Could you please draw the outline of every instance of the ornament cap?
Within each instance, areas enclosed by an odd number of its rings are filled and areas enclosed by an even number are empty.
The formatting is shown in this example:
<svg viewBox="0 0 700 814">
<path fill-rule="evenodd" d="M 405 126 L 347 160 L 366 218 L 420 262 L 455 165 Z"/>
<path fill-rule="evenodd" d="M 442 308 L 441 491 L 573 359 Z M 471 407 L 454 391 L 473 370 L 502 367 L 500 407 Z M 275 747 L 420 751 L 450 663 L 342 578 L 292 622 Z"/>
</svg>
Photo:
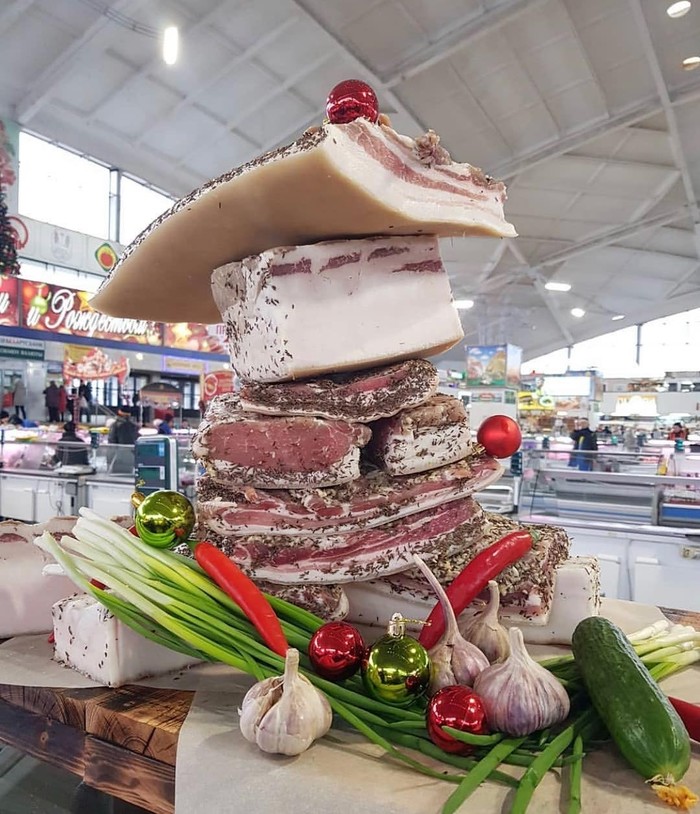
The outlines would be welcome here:
<svg viewBox="0 0 700 814">
<path fill-rule="evenodd" d="M 422 625 L 429 625 L 430 623 L 424 620 L 410 619 L 405 617 L 400 613 L 394 613 L 391 617 L 387 629 L 388 636 L 389 635 L 396 638 L 400 638 L 405 635 L 406 627 L 406 623 Z"/>
<path fill-rule="evenodd" d="M 145 495 L 139 491 L 135 491 L 131 496 L 130 501 L 134 508 L 138 508 L 145 499 Z"/>
</svg>

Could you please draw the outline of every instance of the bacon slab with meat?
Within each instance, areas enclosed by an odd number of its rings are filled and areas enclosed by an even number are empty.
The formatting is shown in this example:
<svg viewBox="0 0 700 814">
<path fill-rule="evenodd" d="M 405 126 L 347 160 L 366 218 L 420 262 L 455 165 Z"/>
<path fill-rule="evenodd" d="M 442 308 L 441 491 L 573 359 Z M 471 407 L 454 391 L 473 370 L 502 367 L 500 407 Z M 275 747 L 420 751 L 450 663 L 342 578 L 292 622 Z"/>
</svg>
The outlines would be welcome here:
<svg viewBox="0 0 700 814">
<path fill-rule="evenodd" d="M 309 488 L 333 486 L 351 481 L 359 476 L 360 448 L 366 444 L 371 434 L 367 427 L 343 421 L 302 416 L 284 417 L 263 416 L 241 410 L 236 395 L 226 394 L 215 399 L 193 437 L 192 450 L 212 478 L 225 484 L 244 484 L 257 488 Z"/>
<path fill-rule="evenodd" d="M 390 366 L 374 368 L 353 374 L 338 374 L 304 381 L 267 384 L 244 382 L 240 395 L 242 409 L 254 412 L 277 415 L 306 415 L 364 423 L 392 416 L 404 409 L 422 404 L 437 392 L 439 377 L 436 368 L 425 359 L 411 359 Z"/>
<path fill-rule="evenodd" d="M 467 497 L 401 519 L 376 528 L 359 530 L 345 534 L 331 534 L 321 537 L 266 535 L 221 538 L 210 534 L 210 541 L 220 546 L 251 578 L 282 584 L 303 584 L 344 583 L 397 573 L 411 566 L 413 554 L 418 554 L 430 561 L 455 551 L 464 535 L 474 536 L 482 520 L 483 513 L 478 503 Z"/>
<path fill-rule="evenodd" d="M 357 479 L 343 486 L 309 490 L 261 490 L 250 487 L 228 488 L 208 477 L 199 478 L 197 485 L 197 515 L 200 532 L 205 535 L 213 533 L 221 537 L 276 534 L 312 537 L 376 527 L 472 494 L 483 489 L 501 477 L 503 468 L 495 459 L 483 457 L 475 460 L 463 461 L 416 475 L 395 477 L 383 471 L 373 469 L 365 472 Z"/>
<path fill-rule="evenodd" d="M 427 471 L 463 459 L 470 453 L 472 446 L 468 419 L 462 400 L 446 395 L 436 395 L 419 406 L 403 410 L 397 416 L 372 423 L 372 439 L 367 449 L 368 456 L 392 475 L 405 475 Z"/>
</svg>

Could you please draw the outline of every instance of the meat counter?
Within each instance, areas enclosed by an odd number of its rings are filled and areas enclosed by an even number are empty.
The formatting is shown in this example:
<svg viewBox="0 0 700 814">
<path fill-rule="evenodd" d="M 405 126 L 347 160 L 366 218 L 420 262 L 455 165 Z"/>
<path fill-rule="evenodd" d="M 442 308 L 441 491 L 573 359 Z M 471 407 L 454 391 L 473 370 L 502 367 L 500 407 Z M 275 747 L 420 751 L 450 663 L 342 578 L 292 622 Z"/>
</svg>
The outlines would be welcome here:
<svg viewBox="0 0 700 814">
<path fill-rule="evenodd" d="M 590 470 L 570 466 L 570 457 L 539 453 L 526 455 L 520 494 L 519 519 L 538 524 L 551 523 L 565 527 L 572 541 L 572 555 L 597 556 L 601 569 L 602 588 L 605 596 L 658 605 L 676 604 L 700 612 L 700 592 L 696 591 L 700 580 L 700 479 L 695 473 L 696 463 L 691 456 L 680 458 L 676 465 L 683 474 L 657 476 L 658 461 L 646 453 L 630 454 L 619 453 L 611 458 L 609 453 L 590 454 Z"/>
</svg>

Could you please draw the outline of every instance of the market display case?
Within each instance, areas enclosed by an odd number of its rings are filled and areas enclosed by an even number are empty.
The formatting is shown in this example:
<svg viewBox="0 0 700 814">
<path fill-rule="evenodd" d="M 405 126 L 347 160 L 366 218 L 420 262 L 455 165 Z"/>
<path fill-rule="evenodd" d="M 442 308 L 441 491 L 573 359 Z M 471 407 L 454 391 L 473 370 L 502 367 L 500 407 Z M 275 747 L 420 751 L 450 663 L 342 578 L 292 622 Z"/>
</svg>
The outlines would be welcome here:
<svg viewBox="0 0 700 814">
<path fill-rule="evenodd" d="M 678 605 L 693 610 L 700 610 L 700 507 L 700 455 L 682 453 L 669 457 L 666 449 L 652 448 L 637 453 L 607 452 L 590 453 L 582 459 L 577 452 L 573 467 L 571 454 L 558 451 L 526 450 L 519 506 L 519 519 L 537 524 L 553 523 L 565 527 L 570 537 L 573 555 L 596 556 L 600 563 L 603 592 L 606 596 L 660 605 Z M 678 474 L 659 475 L 670 463 Z"/>
<path fill-rule="evenodd" d="M 82 506 L 88 506 L 104 516 L 131 515 L 131 497 L 135 487 L 133 447 L 106 443 L 106 431 L 96 429 L 78 431 L 82 442 L 70 443 L 60 440 L 61 432 L 38 428 L 30 430 L 3 430 L 0 434 L 0 517 L 28 522 L 42 522 L 55 516 L 76 514 Z M 178 489 L 189 497 L 193 496 L 196 465 L 190 451 L 190 433 L 175 435 L 177 447 Z"/>
</svg>

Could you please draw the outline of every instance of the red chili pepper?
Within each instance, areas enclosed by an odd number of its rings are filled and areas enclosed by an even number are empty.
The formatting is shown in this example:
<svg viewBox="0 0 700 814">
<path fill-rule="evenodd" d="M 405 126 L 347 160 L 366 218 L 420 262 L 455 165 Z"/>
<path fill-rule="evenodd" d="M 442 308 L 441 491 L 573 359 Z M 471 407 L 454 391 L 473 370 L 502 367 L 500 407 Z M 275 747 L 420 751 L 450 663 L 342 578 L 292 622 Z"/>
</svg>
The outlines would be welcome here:
<svg viewBox="0 0 700 814">
<path fill-rule="evenodd" d="M 91 579 L 90 582 L 91 585 L 103 591 L 106 587 L 106 585 L 100 581 L 96 579 Z"/>
<path fill-rule="evenodd" d="M 531 550 L 533 538 L 529 531 L 521 529 L 510 533 L 478 554 L 453 581 L 445 591 L 457 616 L 476 598 L 492 579 L 502 572 L 505 568 L 519 559 Z M 439 601 L 433 609 L 418 639 L 424 647 L 429 649 L 438 643 L 445 630 L 445 618 Z"/>
<path fill-rule="evenodd" d="M 669 696 L 669 700 L 679 715 L 685 726 L 691 739 L 700 742 L 700 706 Z"/>
<path fill-rule="evenodd" d="M 224 553 L 208 542 L 198 542 L 194 549 L 194 555 L 197 562 L 218 586 L 232 599 L 238 604 L 270 649 L 284 658 L 289 647 L 278 618 L 265 596 L 255 584 Z"/>
<path fill-rule="evenodd" d="M 48 635 L 47 642 L 50 644 L 55 644 L 55 635 L 53 631 Z"/>
</svg>

